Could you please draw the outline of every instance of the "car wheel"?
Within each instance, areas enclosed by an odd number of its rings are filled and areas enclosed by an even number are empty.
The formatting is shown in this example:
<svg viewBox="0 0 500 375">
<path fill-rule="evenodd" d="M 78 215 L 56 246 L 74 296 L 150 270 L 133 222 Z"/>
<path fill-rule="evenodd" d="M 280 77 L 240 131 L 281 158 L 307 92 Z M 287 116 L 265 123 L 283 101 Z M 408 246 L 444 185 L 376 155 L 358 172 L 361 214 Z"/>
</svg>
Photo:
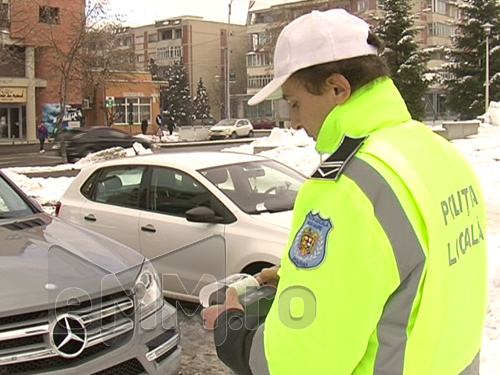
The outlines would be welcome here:
<svg viewBox="0 0 500 375">
<path fill-rule="evenodd" d="M 249 138 L 252 138 L 254 135 L 253 131 L 250 131 L 248 135 Z"/>
<path fill-rule="evenodd" d="M 230 136 L 231 139 L 236 139 L 237 137 L 237 135 L 234 131 Z"/>
</svg>

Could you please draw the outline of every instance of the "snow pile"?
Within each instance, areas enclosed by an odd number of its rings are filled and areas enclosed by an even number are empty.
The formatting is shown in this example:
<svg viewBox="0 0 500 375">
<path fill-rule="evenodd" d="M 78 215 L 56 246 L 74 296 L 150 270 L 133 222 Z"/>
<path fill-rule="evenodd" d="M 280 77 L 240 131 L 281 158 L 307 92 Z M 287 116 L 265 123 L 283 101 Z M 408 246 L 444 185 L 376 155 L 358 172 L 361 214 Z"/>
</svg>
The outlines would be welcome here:
<svg viewBox="0 0 500 375">
<path fill-rule="evenodd" d="M 481 116 L 485 123 L 497 126 L 500 126 L 500 103 L 492 101 L 489 106 L 488 110 L 485 114 Z"/>
<path fill-rule="evenodd" d="M 301 172 L 306 175 L 310 175 L 320 163 L 320 157 L 315 150 L 315 143 L 313 139 L 307 135 L 306 131 L 302 129 L 298 130 L 288 129 L 274 128 L 268 137 L 258 138 L 250 144 L 224 149 L 221 151 L 233 151 L 252 154 L 255 153 L 277 160 Z M 257 152 L 260 147 L 264 151 Z"/>
<path fill-rule="evenodd" d="M 75 165 L 77 169 L 81 169 L 83 166 L 95 163 L 118 158 L 129 157 L 133 157 L 139 155 L 151 154 L 154 152 L 150 149 L 146 149 L 141 143 L 135 142 L 131 148 L 124 149 L 123 147 L 114 147 L 93 153 L 90 154 L 78 161 Z"/>
</svg>

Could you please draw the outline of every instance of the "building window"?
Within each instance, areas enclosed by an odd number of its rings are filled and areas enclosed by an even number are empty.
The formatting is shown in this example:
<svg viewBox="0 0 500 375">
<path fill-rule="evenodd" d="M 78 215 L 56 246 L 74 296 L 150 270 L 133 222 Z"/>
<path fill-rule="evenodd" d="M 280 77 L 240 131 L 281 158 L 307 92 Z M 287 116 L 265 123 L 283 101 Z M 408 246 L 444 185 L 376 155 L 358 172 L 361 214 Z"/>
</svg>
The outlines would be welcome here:
<svg viewBox="0 0 500 375">
<path fill-rule="evenodd" d="M 144 118 L 148 118 L 148 122 L 151 122 L 151 98 L 115 98 L 114 107 L 114 114 L 115 124 L 127 124 L 129 105 L 131 102 L 133 106 L 133 123 L 140 123 Z"/>
<path fill-rule="evenodd" d="M 0 26 L 8 27 L 9 17 L 9 4 L 5 3 L 0 3 Z"/>
<path fill-rule="evenodd" d="M 369 1 L 367 0 L 360 0 L 362 1 L 358 1 L 357 5 L 358 11 L 359 12 L 365 12 L 369 10 Z"/>
<path fill-rule="evenodd" d="M 268 84 L 273 79 L 273 75 L 257 75 L 253 76 L 248 76 L 247 85 L 248 88 L 261 88 Z"/>
<path fill-rule="evenodd" d="M 260 33 L 256 33 L 252 34 L 252 47 L 254 51 L 256 51 L 260 49 L 262 47 L 271 45 L 270 44 L 270 36 L 267 32 L 264 32 Z"/>
<path fill-rule="evenodd" d="M 137 55 L 136 56 L 136 62 L 140 63 L 144 62 L 144 56 L 143 54 L 139 54 Z"/>
<path fill-rule="evenodd" d="M 151 43 L 157 42 L 157 34 L 149 34 L 148 37 L 148 42 Z"/>
<path fill-rule="evenodd" d="M 450 37 L 454 34 L 455 28 L 454 26 L 445 24 L 443 23 L 429 23 L 428 26 L 428 36 L 431 37 L 435 36 L 436 37 Z"/>
<path fill-rule="evenodd" d="M 157 50 L 157 59 L 160 60 L 180 58 L 182 57 L 181 46 L 169 46 L 171 47 L 159 48 Z"/>
<path fill-rule="evenodd" d="M 265 66 L 272 65 L 272 57 L 271 53 L 252 53 L 247 55 L 247 67 L 252 67 Z"/>
<path fill-rule="evenodd" d="M 446 3 L 445 1 L 441 0 L 433 0 L 432 3 L 432 12 L 443 14 L 447 14 Z"/>
<path fill-rule="evenodd" d="M 444 50 L 442 49 L 438 49 L 431 52 L 430 57 L 431 60 L 445 60 L 446 58 L 446 54 Z"/>
<path fill-rule="evenodd" d="M 181 39 L 182 37 L 182 29 L 175 29 L 175 39 Z"/>
<path fill-rule="evenodd" d="M 39 21 L 40 23 L 51 24 L 59 24 L 59 8 L 52 7 L 46 6 L 40 6 L 39 9 Z"/>
<path fill-rule="evenodd" d="M 169 40 L 173 39 L 172 34 L 172 29 L 168 30 L 162 30 L 160 33 L 160 40 Z"/>
<path fill-rule="evenodd" d="M 120 41 L 120 46 L 130 46 L 131 44 L 131 37 L 124 37 L 126 38 L 121 38 Z"/>
<path fill-rule="evenodd" d="M 136 47 L 141 48 L 143 48 L 144 40 L 144 36 L 142 35 L 138 36 L 136 36 L 135 39 L 135 43 Z"/>
</svg>

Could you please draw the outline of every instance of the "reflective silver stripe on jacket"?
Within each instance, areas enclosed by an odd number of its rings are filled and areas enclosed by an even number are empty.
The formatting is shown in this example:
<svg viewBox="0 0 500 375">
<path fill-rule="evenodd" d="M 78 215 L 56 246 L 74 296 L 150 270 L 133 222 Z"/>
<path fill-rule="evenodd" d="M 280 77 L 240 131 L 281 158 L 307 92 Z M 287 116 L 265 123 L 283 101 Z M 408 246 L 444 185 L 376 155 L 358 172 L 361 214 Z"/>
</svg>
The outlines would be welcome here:
<svg viewBox="0 0 500 375">
<path fill-rule="evenodd" d="M 270 375 L 270 373 L 267 366 L 267 362 L 264 350 L 264 333 L 263 335 L 264 324 L 261 324 L 255 333 L 252 342 L 250 353 L 249 364 L 252 374 L 257 375 Z"/>
<path fill-rule="evenodd" d="M 461 372 L 457 375 L 479 375 L 480 363 L 480 354 L 478 353 L 471 363 Z"/>
<path fill-rule="evenodd" d="M 400 285 L 390 297 L 385 306 L 377 328 L 379 346 L 374 365 L 374 375 L 399 375 L 403 374 L 407 337 L 406 332 L 410 314 L 420 281 L 425 260 L 425 256 L 411 224 L 395 194 L 388 183 L 374 168 L 364 161 L 358 158 L 353 158 L 344 170 L 344 174 L 354 181 L 364 193 L 373 205 L 375 216 L 384 230 L 391 244 L 398 268 L 400 280 Z"/>
</svg>

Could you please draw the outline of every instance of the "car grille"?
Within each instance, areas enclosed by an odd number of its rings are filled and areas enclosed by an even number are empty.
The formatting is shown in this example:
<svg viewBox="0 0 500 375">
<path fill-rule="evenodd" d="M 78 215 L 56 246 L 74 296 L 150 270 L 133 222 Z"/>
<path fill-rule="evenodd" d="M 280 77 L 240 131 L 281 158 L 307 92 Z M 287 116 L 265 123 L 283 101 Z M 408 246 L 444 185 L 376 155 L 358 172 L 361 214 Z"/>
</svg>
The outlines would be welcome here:
<svg viewBox="0 0 500 375">
<path fill-rule="evenodd" d="M 137 375 L 145 373 L 144 368 L 141 364 L 137 359 L 132 359 L 110 368 L 93 374 L 91 375 Z"/>
<path fill-rule="evenodd" d="M 133 317 L 134 305 L 133 300 L 124 293 L 115 294 L 85 302 L 74 307 L 57 309 L 57 311 L 42 311 L 14 316 L 0 318 L 0 375 L 9 374 L 38 374 L 78 365 L 103 354 L 112 351 L 128 342 L 132 336 L 134 327 Z M 68 315 L 77 318 L 85 328 L 87 341 L 79 354 L 71 358 L 64 357 L 51 343 L 50 332 L 57 317 Z M 142 372 L 129 372 L 134 375 Z"/>
</svg>

